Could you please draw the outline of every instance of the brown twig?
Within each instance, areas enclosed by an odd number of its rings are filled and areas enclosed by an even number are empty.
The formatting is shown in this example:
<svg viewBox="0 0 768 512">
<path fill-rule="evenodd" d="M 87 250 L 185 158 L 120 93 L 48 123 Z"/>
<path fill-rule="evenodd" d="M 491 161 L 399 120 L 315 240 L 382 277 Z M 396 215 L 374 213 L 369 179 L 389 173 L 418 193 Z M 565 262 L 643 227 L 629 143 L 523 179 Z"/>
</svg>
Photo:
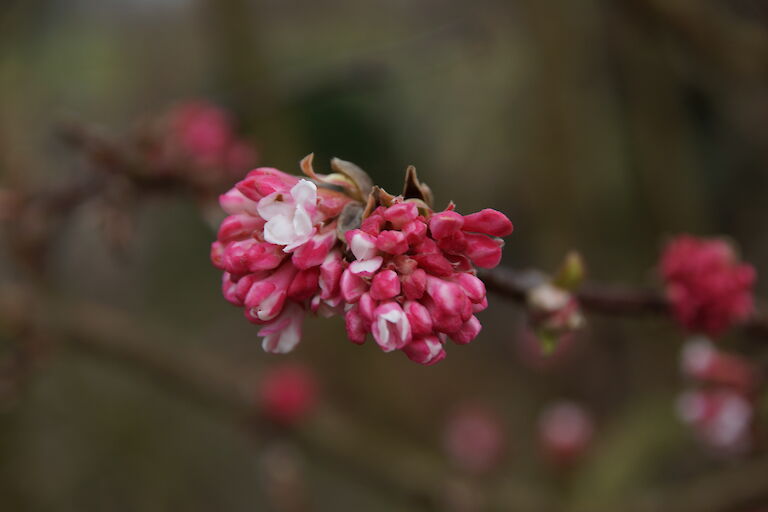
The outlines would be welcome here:
<svg viewBox="0 0 768 512">
<path fill-rule="evenodd" d="M 583 287 L 576 295 L 584 311 L 594 314 L 613 316 L 641 316 L 645 315 L 670 316 L 669 304 L 662 294 L 653 290 L 620 286 L 612 286 L 600 284 L 591 284 Z M 498 268 L 491 270 L 484 270 L 478 273 L 489 291 L 517 301 L 524 301 L 528 290 L 541 281 L 541 274 L 535 271 L 522 272 L 504 268 Z M 753 339 L 768 340 L 768 317 L 762 312 L 758 312 L 740 328 Z"/>
</svg>

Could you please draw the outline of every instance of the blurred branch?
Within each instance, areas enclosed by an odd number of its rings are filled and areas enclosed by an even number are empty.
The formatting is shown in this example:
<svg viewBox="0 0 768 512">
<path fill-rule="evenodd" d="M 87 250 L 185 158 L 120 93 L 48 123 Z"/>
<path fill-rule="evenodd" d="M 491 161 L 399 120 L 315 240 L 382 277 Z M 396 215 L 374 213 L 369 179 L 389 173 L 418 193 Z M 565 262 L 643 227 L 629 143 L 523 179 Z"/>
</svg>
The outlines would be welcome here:
<svg viewBox="0 0 768 512">
<path fill-rule="evenodd" d="M 670 305 L 661 293 L 652 290 L 622 286 L 612 286 L 600 284 L 590 284 L 583 287 L 576 295 L 583 310 L 590 313 L 612 316 L 670 316 Z M 502 296 L 521 302 L 525 301 L 528 290 L 541 280 L 539 271 L 517 271 L 506 268 L 497 268 L 492 270 L 482 270 L 477 274 L 484 282 L 488 290 Z M 742 326 L 744 333 L 754 338 L 768 340 L 768 317 L 761 310 Z"/>
</svg>

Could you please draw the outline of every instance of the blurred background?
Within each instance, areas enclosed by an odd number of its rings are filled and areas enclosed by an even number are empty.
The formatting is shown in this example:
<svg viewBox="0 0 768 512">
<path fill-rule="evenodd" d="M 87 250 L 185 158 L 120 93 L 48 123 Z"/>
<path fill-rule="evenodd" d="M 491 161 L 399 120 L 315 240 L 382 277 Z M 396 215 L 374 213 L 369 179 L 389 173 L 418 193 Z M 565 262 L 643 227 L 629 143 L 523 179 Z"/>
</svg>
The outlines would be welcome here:
<svg viewBox="0 0 768 512">
<path fill-rule="evenodd" d="M 78 180 L 91 164 L 56 134 L 62 123 L 77 120 L 120 139 L 184 101 L 205 100 L 229 111 L 239 136 L 253 144 L 259 164 L 297 173 L 299 159 L 313 151 L 320 171 L 334 155 L 361 165 L 383 188 L 398 192 L 406 165 L 415 165 L 442 207 L 452 199 L 465 214 L 488 206 L 505 212 L 517 227 L 506 243 L 503 266 L 553 270 L 570 248 L 582 252 L 592 281 L 658 287 L 654 270 L 663 241 L 677 232 L 730 236 L 759 273 L 768 271 L 768 4 L 759 0 L 478 1 L 116 0 L 4 0 L 0 5 L 0 187 L 53 188 Z M 49 294 L 64 303 L 91 303 L 121 311 L 130 321 L 103 324 L 121 337 L 132 328 L 140 341 L 183 360 L 218 361 L 246 383 L 244 393 L 257 403 L 259 378 L 267 370 L 291 361 L 314 374 L 319 409 L 298 436 L 209 406 L 130 364 L 50 339 L 22 385 L 4 383 L 0 410 L 0 509 L 9 511 L 312 510 L 754 510 L 768 503 L 768 476 L 759 431 L 749 451 L 723 454 L 702 444 L 678 418 L 674 404 L 686 385 L 678 367 L 684 334 L 666 318 L 588 318 L 588 326 L 549 360 L 537 356 L 519 304 L 491 295 L 482 335 L 471 345 L 451 348 L 444 362 L 428 369 L 368 344 L 360 348 L 347 341 L 342 320 L 310 319 L 300 346 L 288 356 L 263 354 L 254 327 L 220 297 L 220 272 L 209 264 L 209 248 L 215 234 L 190 196 L 160 194 L 132 208 L 130 243 L 116 255 L 98 229 L 98 207 L 86 204 L 58 228 L 45 256 L 45 272 L 22 268 L 4 239 L 0 248 L 0 277 L 6 284 L 39 279 Z M 542 446 L 541 418 L 550 405 L 565 400 L 580 405 L 594 432 L 583 451 L 563 465 Z M 423 474 L 436 503 L 392 488 L 376 471 L 393 477 Z M 352 452 L 338 460 L 325 449 L 326 434 Z M 0 329 L 1 355 L 12 353 L 14 333 Z M 473 457 L 487 449 L 489 460 L 474 468 L 457 444 Z M 475 416 L 465 434 L 454 425 L 460 415 Z M 347 440 L 334 422 L 340 419 L 357 433 Z M 350 462 L 356 455 L 372 471 L 369 475 Z M 746 480 L 759 492 L 742 493 L 737 485 Z M 389 451 L 381 436 L 408 448 Z"/>
</svg>

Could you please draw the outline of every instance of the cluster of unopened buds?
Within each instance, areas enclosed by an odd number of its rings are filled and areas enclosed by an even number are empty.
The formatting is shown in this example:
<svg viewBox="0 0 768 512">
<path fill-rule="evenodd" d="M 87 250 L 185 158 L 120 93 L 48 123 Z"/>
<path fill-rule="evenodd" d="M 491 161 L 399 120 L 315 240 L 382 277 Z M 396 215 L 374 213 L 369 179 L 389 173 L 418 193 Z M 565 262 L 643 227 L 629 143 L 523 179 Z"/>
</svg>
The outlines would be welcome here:
<svg viewBox="0 0 768 512">
<path fill-rule="evenodd" d="M 684 344 L 681 360 L 683 374 L 696 386 L 680 395 L 677 403 L 678 413 L 683 422 L 691 426 L 699 439 L 714 450 L 725 453 L 741 453 L 751 448 L 755 415 L 755 401 L 760 382 L 756 369 L 748 360 L 738 355 L 725 353 L 719 350 L 706 338 L 695 338 Z"/>
<path fill-rule="evenodd" d="M 733 325 L 743 322 L 749 318 L 754 308 L 753 289 L 757 274 L 753 266 L 739 261 L 732 246 L 726 240 L 698 238 L 687 234 L 670 240 L 661 257 L 660 270 L 666 286 L 666 294 L 674 315 L 680 324 L 691 332 L 717 336 Z"/>
<path fill-rule="evenodd" d="M 235 129 L 235 124 L 229 112 L 214 104 L 201 100 L 193 100 L 178 104 L 155 122 L 144 138 L 143 143 L 144 151 L 153 169 L 162 174 L 182 173 L 187 178 L 192 172 L 196 180 L 206 182 L 216 182 L 236 178 L 256 164 L 257 152 L 252 144 L 239 136 Z"/>
<path fill-rule="evenodd" d="M 444 211 L 433 211 L 431 190 L 417 179 L 414 168 L 407 169 L 405 189 L 396 197 L 373 185 L 369 177 L 355 165 L 335 158 L 332 162 L 333 173 L 325 175 L 314 173 L 311 154 L 300 163 L 306 178 L 300 178 L 272 168 L 257 168 L 219 199 L 222 207 L 229 215 L 222 224 L 212 250 L 212 262 L 223 271 L 223 293 L 227 300 L 243 309 L 247 319 L 260 326 L 264 350 L 283 354 L 293 349 L 301 339 L 301 325 L 306 314 L 344 315 L 349 340 L 361 345 L 370 333 L 383 352 L 402 351 L 413 361 L 429 365 L 444 359 L 447 338 L 464 345 L 476 338 L 482 327 L 475 314 L 487 307 L 485 286 L 475 274 L 475 267 L 494 268 L 501 260 L 502 237 L 511 234 L 513 225 L 503 213 L 490 209 L 464 216 L 456 212 L 452 203 Z"/>
</svg>

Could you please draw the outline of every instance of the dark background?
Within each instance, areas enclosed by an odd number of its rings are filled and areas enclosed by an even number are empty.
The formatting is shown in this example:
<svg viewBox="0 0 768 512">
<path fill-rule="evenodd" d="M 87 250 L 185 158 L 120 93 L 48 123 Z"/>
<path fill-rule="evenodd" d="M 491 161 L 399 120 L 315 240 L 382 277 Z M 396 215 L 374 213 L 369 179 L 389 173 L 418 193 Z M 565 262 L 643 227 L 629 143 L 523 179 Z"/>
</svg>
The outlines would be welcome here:
<svg viewBox="0 0 768 512">
<path fill-rule="evenodd" d="M 677 232 L 731 236 L 760 273 L 768 269 L 768 7 L 758 0 L 528 0 L 480 2 L 337 0 L 323 2 L 224 0 L 4 0 L 0 5 L 0 181 L 41 185 L 65 182 L 84 165 L 81 158 L 52 135 L 57 122 L 75 117 L 118 133 L 186 98 L 205 98 L 232 110 L 243 133 L 259 147 L 261 164 L 296 173 L 299 159 L 312 151 L 321 170 L 332 155 L 356 162 L 384 187 L 397 192 L 406 166 L 414 163 L 442 206 L 453 199 L 462 213 L 492 206 L 508 214 L 517 228 L 506 244 L 503 265 L 552 270 L 569 248 L 582 251 L 592 280 L 658 286 L 653 269 L 664 240 Z M 487 478 L 501 482 L 523 509 L 536 510 L 539 494 L 562 510 L 629 510 L 620 504 L 663 504 L 663 496 L 709 472 L 744 463 L 710 456 L 675 419 L 674 400 L 683 387 L 677 356 L 684 335 L 666 319 L 591 319 L 569 357 L 541 369 L 519 355 L 525 317 L 517 305 L 496 296 L 482 318 L 484 333 L 468 347 L 450 346 L 446 361 L 427 369 L 400 356 L 348 343 L 341 320 L 310 320 L 299 348 L 283 358 L 262 353 L 254 328 L 220 297 L 219 272 L 207 260 L 212 233 L 188 199 L 160 198 L 144 204 L 138 213 L 137 238 L 124 258 L 115 258 L 95 231 L 89 210 L 80 211 L 50 255 L 54 288 L 62 297 L 95 301 L 128 311 L 143 323 L 166 326 L 165 348 L 181 354 L 193 351 L 234 362 L 247 373 L 289 360 L 301 360 L 318 373 L 326 400 L 360 424 L 408 441 L 440 458 L 443 420 L 457 403 L 481 401 L 500 413 L 508 444 L 502 466 Z M 0 509 L 16 511 L 276 510 L 263 474 L 267 447 L 244 429 L 125 366 L 62 348 L 46 359 L 20 395 L 4 403 L 0 417 Z M 420 504 L 385 492 L 285 440 L 300 463 L 310 510 L 421 510 Z M 537 415 L 547 403 L 566 397 L 583 403 L 594 416 L 599 434 L 584 461 L 565 476 L 543 463 L 535 443 Z M 4 254 L 0 276 L 13 282 L 18 271 Z"/>
</svg>

